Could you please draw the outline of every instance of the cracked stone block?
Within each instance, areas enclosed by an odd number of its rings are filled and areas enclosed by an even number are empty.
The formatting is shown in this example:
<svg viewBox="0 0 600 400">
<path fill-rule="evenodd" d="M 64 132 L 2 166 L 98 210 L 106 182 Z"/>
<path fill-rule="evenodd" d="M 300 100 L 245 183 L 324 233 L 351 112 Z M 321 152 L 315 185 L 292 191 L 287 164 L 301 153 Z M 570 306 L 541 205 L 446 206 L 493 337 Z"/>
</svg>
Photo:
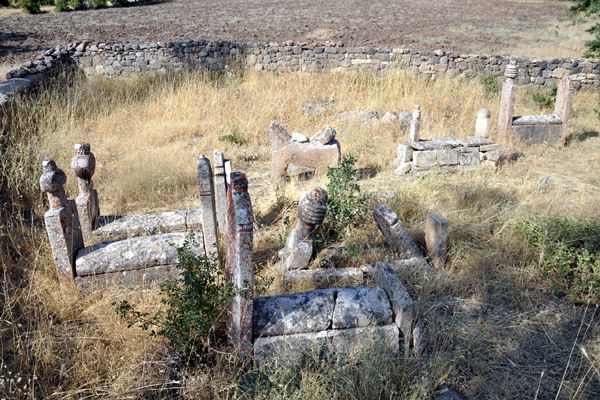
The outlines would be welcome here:
<svg viewBox="0 0 600 400">
<path fill-rule="evenodd" d="M 275 336 L 257 338 L 254 342 L 254 348 L 253 357 L 255 365 L 260 368 L 284 366 L 297 366 L 302 364 L 304 360 L 315 360 L 323 353 L 332 351 L 331 342 L 327 330 L 323 330 L 315 333 L 305 333 Z"/>
<path fill-rule="evenodd" d="M 459 164 L 459 159 L 458 154 L 455 150 L 451 149 L 440 149 L 435 151 L 438 164 L 442 166 L 449 165 L 455 165 Z"/>
<path fill-rule="evenodd" d="M 421 257 L 422 253 L 408 231 L 399 219 L 396 213 L 384 204 L 380 204 L 373 207 L 373 216 L 388 245 L 404 256 L 409 257 Z"/>
<path fill-rule="evenodd" d="M 500 151 L 502 147 L 500 144 L 491 144 L 487 145 L 483 145 L 479 147 L 479 150 L 482 152 L 496 151 L 496 150 Z"/>
<path fill-rule="evenodd" d="M 332 330 L 328 332 L 331 342 L 331 347 L 339 359 L 356 357 L 360 359 L 373 353 L 382 354 L 394 358 L 398 357 L 399 353 L 399 345 L 400 341 L 399 336 L 399 328 L 394 324 L 379 326 L 370 326 L 350 329 Z"/>
<path fill-rule="evenodd" d="M 106 239 L 113 239 L 173 232 L 188 230 L 201 228 L 201 221 L 197 219 L 201 211 L 193 211 L 179 210 L 172 211 L 135 215 L 129 215 L 121 217 L 113 217 L 114 219 L 95 230 L 94 234 L 99 237 Z M 109 216 L 104 218 L 111 219 Z"/>
<path fill-rule="evenodd" d="M 159 266 L 151 267 L 141 269 L 122 271 L 111 273 L 93 274 L 74 278 L 79 289 L 92 291 L 98 289 L 109 287 L 115 288 L 148 287 L 152 285 L 166 280 L 170 278 L 176 278 L 180 276 L 181 271 L 177 265 L 163 265 Z"/>
<path fill-rule="evenodd" d="M 331 324 L 335 303 L 335 290 L 318 290 L 306 292 L 256 298 L 254 302 L 253 321 L 253 333 L 254 337 L 272 336 L 320 331 L 328 328 Z"/>
<path fill-rule="evenodd" d="M 520 142 L 530 145 L 537 144 L 546 144 L 553 145 L 558 143 L 563 133 L 563 126 L 562 125 L 517 125 L 513 126 L 511 131 Z"/>
<path fill-rule="evenodd" d="M 397 159 L 399 164 L 406 163 L 408 163 L 412 161 L 413 149 L 409 144 L 405 143 L 401 144 L 399 144 L 397 148 Z"/>
<path fill-rule="evenodd" d="M 479 165 L 480 163 L 480 158 L 478 149 L 474 147 L 472 148 L 468 148 L 462 149 L 460 150 L 475 149 L 472 151 L 462 151 L 458 153 L 459 155 L 459 164 L 461 165 L 468 166 Z"/>
<path fill-rule="evenodd" d="M 157 266 L 177 264 L 178 258 L 176 249 L 182 245 L 188 236 L 187 232 L 178 232 L 158 235 L 135 237 L 118 241 L 104 242 L 78 250 L 76 257 L 76 268 L 77 276 L 83 276 L 138 269 Z M 199 255 L 204 253 L 202 237 L 201 232 L 195 231 L 194 242 L 190 249 Z"/>
<path fill-rule="evenodd" d="M 434 151 L 430 151 L 424 150 L 426 151 L 415 151 L 413 154 L 413 166 L 419 168 L 429 168 L 433 167 L 437 165 L 437 153 Z"/>
<path fill-rule="evenodd" d="M 368 326 L 388 324 L 392 322 L 392 311 L 390 307 L 390 303 L 387 295 L 383 289 L 377 287 L 373 288 L 361 288 L 356 288 L 338 289 L 333 317 L 332 326 L 333 329 L 341 329 L 356 328 Z"/>
</svg>

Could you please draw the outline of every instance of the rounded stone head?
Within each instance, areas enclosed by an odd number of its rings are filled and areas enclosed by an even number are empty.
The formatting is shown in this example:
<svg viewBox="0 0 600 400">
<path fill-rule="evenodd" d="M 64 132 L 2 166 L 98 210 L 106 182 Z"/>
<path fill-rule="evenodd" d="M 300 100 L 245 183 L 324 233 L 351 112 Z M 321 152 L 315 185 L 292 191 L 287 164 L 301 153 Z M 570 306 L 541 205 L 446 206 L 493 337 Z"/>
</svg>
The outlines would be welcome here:
<svg viewBox="0 0 600 400">
<path fill-rule="evenodd" d="M 94 154 L 91 152 L 90 143 L 79 143 L 74 145 L 75 155 L 71 161 L 71 166 L 76 176 L 79 178 L 90 182 L 94 174 L 95 170 L 96 163 Z"/>
<path fill-rule="evenodd" d="M 486 119 L 491 117 L 491 112 L 486 108 L 480 108 L 477 114 L 477 118 L 482 119 Z"/>
<path fill-rule="evenodd" d="M 298 214 L 301 220 L 306 223 L 312 225 L 320 225 L 326 217 L 327 211 L 327 192 L 322 188 L 316 187 L 303 196 L 298 205 Z"/>
<path fill-rule="evenodd" d="M 89 143 L 78 143 L 74 145 L 75 154 L 82 155 L 89 155 L 91 152 L 91 147 Z"/>
<path fill-rule="evenodd" d="M 66 174 L 62 170 L 58 168 L 54 160 L 49 158 L 45 158 L 42 163 L 43 172 L 39 180 L 41 191 L 52 194 L 57 193 L 64 190 L 63 187 L 67 179 Z"/>
<path fill-rule="evenodd" d="M 421 109 L 419 105 L 416 105 L 414 110 L 412 114 L 413 119 L 420 119 L 421 117 Z"/>
<path fill-rule="evenodd" d="M 507 66 L 505 70 L 504 75 L 506 78 L 510 78 L 512 79 L 516 78 L 518 72 L 518 68 L 515 62 L 513 61 L 511 61 Z"/>
</svg>

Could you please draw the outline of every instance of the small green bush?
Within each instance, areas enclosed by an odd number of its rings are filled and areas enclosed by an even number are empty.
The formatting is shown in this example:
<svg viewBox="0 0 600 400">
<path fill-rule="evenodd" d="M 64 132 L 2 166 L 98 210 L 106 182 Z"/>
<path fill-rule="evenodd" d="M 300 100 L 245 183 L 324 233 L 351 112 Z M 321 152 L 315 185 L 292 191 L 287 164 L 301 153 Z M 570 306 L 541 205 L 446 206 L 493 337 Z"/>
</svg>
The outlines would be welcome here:
<svg viewBox="0 0 600 400">
<path fill-rule="evenodd" d="M 549 109 L 553 107 L 556 101 L 557 91 L 558 90 L 556 85 L 553 85 L 548 93 L 537 93 L 533 94 L 532 98 L 535 103 L 542 108 Z"/>
<path fill-rule="evenodd" d="M 234 290 L 232 285 L 224 280 L 222 271 L 217 262 L 195 254 L 191 251 L 192 237 L 188 237 L 183 246 L 177 249 L 179 264 L 183 274 L 177 279 L 171 279 L 162 284 L 160 290 L 162 297 L 161 302 L 163 306 L 160 310 L 152 314 L 138 311 L 133 305 L 126 301 L 119 303 L 113 303 L 119 316 L 127 320 L 129 327 L 137 326 L 145 331 L 149 331 L 151 336 L 162 336 L 168 339 L 170 343 L 190 360 L 202 355 L 214 331 L 215 325 L 234 295 Z"/>
<path fill-rule="evenodd" d="M 500 92 L 500 85 L 498 81 L 498 77 L 494 74 L 491 74 L 480 77 L 480 82 L 483 87 L 486 94 L 488 95 L 492 95 L 496 94 Z"/>
<path fill-rule="evenodd" d="M 39 0 L 23 0 L 19 2 L 20 4 L 20 8 L 21 8 L 28 13 L 33 14 L 40 13 L 41 11 L 41 1 Z"/>
<path fill-rule="evenodd" d="M 246 141 L 235 132 L 234 133 L 223 135 L 218 138 L 222 142 L 228 143 L 236 145 L 241 145 L 246 144 Z"/>
<path fill-rule="evenodd" d="M 560 294 L 564 294 L 571 301 L 600 303 L 600 222 L 591 220 L 584 221 L 562 217 L 538 217 L 533 219 L 521 220 L 515 224 L 515 231 L 525 244 L 533 250 L 533 256 L 531 261 L 539 265 L 542 276 L 549 280 L 551 288 Z"/>
<path fill-rule="evenodd" d="M 70 10 L 80 10 L 87 9 L 87 0 L 68 0 L 68 5 Z"/>
<path fill-rule="evenodd" d="M 89 6 L 94 9 L 98 9 L 107 7 L 107 0 L 90 0 L 89 2 Z"/>
<path fill-rule="evenodd" d="M 62 12 L 69 11 L 69 4 L 68 0 L 55 0 L 55 2 L 54 7 L 57 12 Z"/>
</svg>

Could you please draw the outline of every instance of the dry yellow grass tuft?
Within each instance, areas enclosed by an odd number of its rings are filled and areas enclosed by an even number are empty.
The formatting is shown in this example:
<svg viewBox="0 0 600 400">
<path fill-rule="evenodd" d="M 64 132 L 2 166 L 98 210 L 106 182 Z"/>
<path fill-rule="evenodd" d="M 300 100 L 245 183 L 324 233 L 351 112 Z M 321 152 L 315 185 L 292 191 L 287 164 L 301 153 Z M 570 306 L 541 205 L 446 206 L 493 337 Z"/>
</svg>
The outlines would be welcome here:
<svg viewBox="0 0 600 400">
<path fill-rule="evenodd" d="M 600 123 L 592 111 L 599 101 L 596 93 L 582 92 L 575 95 L 572 118 L 573 142 L 565 149 L 538 147 L 523 149 L 524 155 L 502 165 L 498 171 L 482 170 L 409 179 L 393 174 L 396 146 L 407 138 L 407 131 L 396 124 L 368 123 L 339 119 L 338 112 L 362 109 L 409 112 L 418 103 L 423 109 L 423 137 L 462 137 L 473 134 L 477 109 L 486 106 L 496 115 L 499 96 L 487 94 L 481 84 L 448 78 L 429 80 L 396 72 L 377 76 L 360 73 L 282 74 L 251 72 L 239 77 L 214 77 L 198 73 L 169 77 L 138 77 L 115 81 L 90 80 L 59 91 L 48 91 L 11 116 L 0 142 L 7 151 L 0 162 L 3 184 L 2 248 L 0 252 L 4 274 L 0 326 L 3 379 L 18 371 L 29 387 L 0 385 L 0 393 L 11 398 L 164 398 L 181 389 L 185 398 L 235 397 L 240 378 L 224 356 L 216 369 L 175 370 L 176 359 L 162 340 L 148 337 L 119 320 L 111 303 L 125 298 L 148 310 L 158 305 L 155 290 L 117 292 L 109 290 L 85 296 L 57 291 L 49 249 L 40 220 L 44 208 L 37 186 L 40 162 L 45 155 L 54 156 L 59 166 L 68 171 L 73 142 L 89 141 L 98 161 L 96 181 L 103 215 L 197 206 L 194 170 L 196 156 L 219 148 L 234 161 L 234 168 L 248 173 L 258 222 L 256 237 L 257 271 L 262 276 L 278 277 L 273 258 L 285 233 L 283 218 L 294 214 L 294 204 L 301 192 L 315 185 L 326 186 L 325 176 L 309 181 L 292 181 L 283 191 L 273 192 L 269 180 L 270 152 L 267 130 L 270 119 L 277 118 L 289 130 L 309 134 L 330 123 L 337 131 L 343 152 L 357 155 L 359 168 L 372 172 L 360 182 L 364 192 L 389 201 L 417 237 L 422 236 L 422 223 L 428 211 L 440 212 L 451 220 L 452 260 L 445 270 L 428 277 L 404 276 L 430 327 L 433 351 L 422 360 L 411 362 L 383 380 L 377 360 L 365 367 L 362 383 L 349 381 L 360 370 L 341 374 L 323 369 L 300 371 L 295 384 L 273 377 L 269 387 L 254 386 L 256 398 L 293 397 L 369 398 L 374 393 L 401 398 L 428 398 L 438 385 L 452 385 L 477 398 L 533 398 L 539 383 L 539 398 L 591 398 L 600 393 L 600 327 L 594 309 L 570 306 L 553 296 L 510 232 L 511 220 L 533 214 L 562 215 L 596 219 L 600 212 L 598 162 Z M 367 214 L 365 223 L 346 232 L 345 243 L 359 246 L 363 263 L 387 253 L 381 249 L 382 239 Z M 307 115 L 301 105 L 326 100 L 335 91 L 333 107 L 318 115 Z M 532 89 L 523 89 L 517 112 L 542 112 L 531 99 Z M 73 196 L 77 183 L 70 177 L 67 191 Z M 231 134 L 244 144 L 222 139 Z M 371 388 L 359 386 L 373 381 Z"/>
</svg>

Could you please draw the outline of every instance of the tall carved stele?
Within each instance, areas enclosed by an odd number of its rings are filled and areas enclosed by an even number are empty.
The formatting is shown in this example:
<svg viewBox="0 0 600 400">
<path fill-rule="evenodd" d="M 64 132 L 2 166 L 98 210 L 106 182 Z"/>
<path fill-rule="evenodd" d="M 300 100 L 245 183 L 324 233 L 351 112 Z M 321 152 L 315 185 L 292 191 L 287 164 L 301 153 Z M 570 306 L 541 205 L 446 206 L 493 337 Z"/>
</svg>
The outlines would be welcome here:
<svg viewBox="0 0 600 400">
<path fill-rule="evenodd" d="M 78 180 L 79 193 L 75 200 L 79 217 L 80 224 L 84 239 L 86 241 L 91 239 L 93 232 L 98 226 L 100 214 L 98 195 L 93 183 L 93 176 L 95 171 L 96 163 L 95 156 L 91 151 L 89 143 L 79 143 L 74 145 L 75 154 L 71 161 L 71 167 Z"/>
<path fill-rule="evenodd" d="M 231 343 L 236 351 L 243 356 L 248 355 L 252 349 L 253 275 L 252 265 L 253 259 L 253 212 L 251 200 L 248 191 L 248 181 L 245 174 L 235 172 L 231 173 L 231 183 L 228 188 L 227 195 L 227 225 L 226 244 L 227 248 L 226 261 L 226 279 L 235 287 L 236 295 L 228 311 L 228 332 Z"/>
<path fill-rule="evenodd" d="M 74 279 L 76 275 L 75 266 L 75 255 L 83 246 L 83 240 L 76 206 L 74 200 L 67 200 L 64 188 L 67 178 L 63 170 L 59 169 L 53 159 L 47 158 L 42 163 L 43 172 L 39 180 L 41 190 L 47 194 L 49 205 L 49 209 L 44 216 L 46 228 L 52 251 L 53 258 L 57 269 L 57 274 L 61 287 L 74 286 Z"/>
<path fill-rule="evenodd" d="M 203 154 L 197 159 L 196 174 L 197 182 L 199 191 L 203 234 L 204 244 L 206 255 L 211 258 L 217 258 L 218 254 L 217 219 L 215 204 L 215 195 L 212 171 L 210 161 Z"/>
</svg>

